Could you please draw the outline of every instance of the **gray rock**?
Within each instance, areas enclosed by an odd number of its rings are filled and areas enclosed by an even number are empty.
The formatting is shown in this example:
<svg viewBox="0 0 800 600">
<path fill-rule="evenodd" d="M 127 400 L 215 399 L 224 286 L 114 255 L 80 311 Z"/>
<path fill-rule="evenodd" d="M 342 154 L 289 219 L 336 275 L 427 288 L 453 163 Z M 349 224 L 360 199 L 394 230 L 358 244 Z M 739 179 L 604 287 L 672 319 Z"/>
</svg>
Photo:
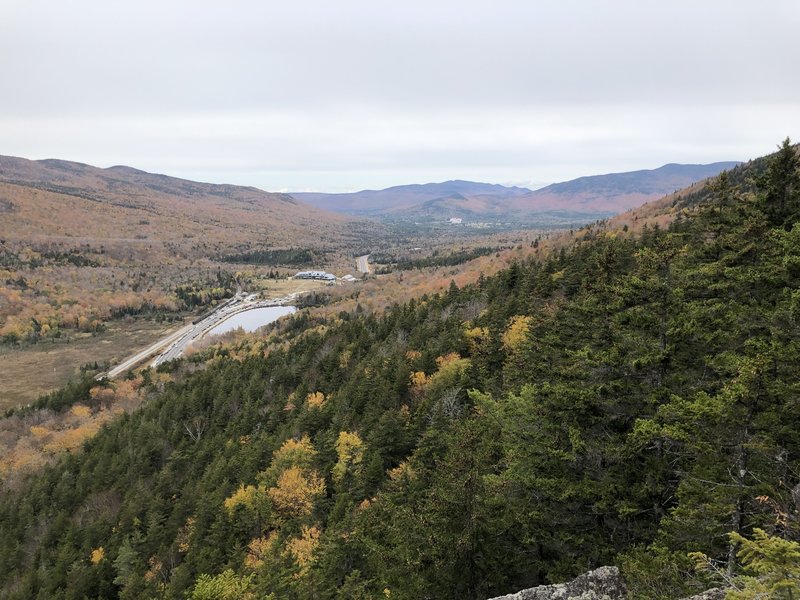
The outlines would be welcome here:
<svg viewBox="0 0 800 600">
<path fill-rule="evenodd" d="M 541 586 L 521 591 L 517 593 L 498 597 L 490 600 L 622 600 L 626 598 L 627 591 L 618 568 L 606 566 L 581 575 L 572 581 L 564 584 Z"/>
</svg>

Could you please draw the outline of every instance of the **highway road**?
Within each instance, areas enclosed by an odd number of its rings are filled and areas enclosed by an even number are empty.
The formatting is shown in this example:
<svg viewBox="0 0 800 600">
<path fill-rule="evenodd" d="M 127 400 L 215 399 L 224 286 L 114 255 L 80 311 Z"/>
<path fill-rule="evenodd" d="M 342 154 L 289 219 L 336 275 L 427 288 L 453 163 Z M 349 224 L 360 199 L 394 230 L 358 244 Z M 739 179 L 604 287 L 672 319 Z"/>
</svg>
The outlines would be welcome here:
<svg viewBox="0 0 800 600">
<path fill-rule="evenodd" d="M 294 301 L 296 293 L 281 298 L 258 301 L 254 295 L 247 296 L 239 294 L 197 323 L 187 325 L 138 353 L 130 357 L 105 373 L 98 375 L 97 379 L 107 378 L 111 379 L 115 378 L 148 359 L 156 355 L 150 366 L 156 367 L 163 363 L 177 358 L 181 356 L 189 344 L 203 336 L 220 323 L 240 312 L 257 308 L 287 305 Z"/>
<path fill-rule="evenodd" d="M 184 335 L 194 326 L 187 325 L 136 354 L 130 357 L 104 374 L 98 375 L 97 379 L 106 378 L 111 379 L 115 378 L 157 353 L 170 343 Z"/>
<path fill-rule="evenodd" d="M 368 262 L 369 254 L 357 257 L 356 262 L 357 269 L 360 273 L 369 274 L 370 272 L 370 267 Z"/>
</svg>

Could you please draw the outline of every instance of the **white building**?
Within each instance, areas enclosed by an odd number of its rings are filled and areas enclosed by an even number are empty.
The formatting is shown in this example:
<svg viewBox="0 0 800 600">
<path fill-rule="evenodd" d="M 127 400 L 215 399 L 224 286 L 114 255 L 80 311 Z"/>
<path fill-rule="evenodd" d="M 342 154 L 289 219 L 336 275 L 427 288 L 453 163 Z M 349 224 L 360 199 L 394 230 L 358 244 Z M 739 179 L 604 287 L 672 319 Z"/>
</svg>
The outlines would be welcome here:
<svg viewBox="0 0 800 600">
<path fill-rule="evenodd" d="M 332 274 L 322 271 L 300 271 L 293 277 L 296 279 L 313 279 L 327 281 L 336 281 L 336 276 Z"/>
</svg>

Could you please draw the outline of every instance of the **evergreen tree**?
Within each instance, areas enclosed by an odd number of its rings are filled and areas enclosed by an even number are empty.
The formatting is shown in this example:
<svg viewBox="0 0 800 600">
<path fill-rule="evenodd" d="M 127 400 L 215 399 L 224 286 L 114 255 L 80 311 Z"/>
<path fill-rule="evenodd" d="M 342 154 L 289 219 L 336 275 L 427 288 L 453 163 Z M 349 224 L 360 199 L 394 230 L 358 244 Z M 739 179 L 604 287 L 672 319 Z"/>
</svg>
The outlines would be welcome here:
<svg viewBox="0 0 800 600">
<path fill-rule="evenodd" d="M 791 143 L 788 136 L 779 147 L 778 152 L 770 158 L 767 170 L 759 179 L 757 183 L 761 194 L 761 203 L 771 225 L 789 227 L 800 215 L 800 158 L 795 147 Z"/>
</svg>

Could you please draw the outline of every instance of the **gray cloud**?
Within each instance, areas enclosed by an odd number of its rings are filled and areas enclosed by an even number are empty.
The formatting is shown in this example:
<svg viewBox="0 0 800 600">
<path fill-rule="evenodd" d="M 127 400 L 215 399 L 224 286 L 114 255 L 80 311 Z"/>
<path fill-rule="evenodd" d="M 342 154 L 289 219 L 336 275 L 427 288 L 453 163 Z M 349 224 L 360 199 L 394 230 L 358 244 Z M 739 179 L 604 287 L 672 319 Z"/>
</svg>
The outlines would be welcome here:
<svg viewBox="0 0 800 600">
<path fill-rule="evenodd" d="M 800 71 L 793 40 L 800 22 L 800 6 L 793 0 L 754 3 L 622 1 L 518 2 L 452 1 L 394 3 L 341 1 L 267 2 L 56 2 L 7 0 L 0 23 L 0 153 L 35 157 L 55 156 L 106 165 L 120 163 L 208 180 L 222 180 L 276 189 L 380 187 L 396 183 L 458 177 L 496 181 L 551 181 L 591 173 L 657 166 L 668 161 L 692 162 L 745 158 L 769 151 L 785 135 L 797 134 L 800 116 Z"/>
</svg>

